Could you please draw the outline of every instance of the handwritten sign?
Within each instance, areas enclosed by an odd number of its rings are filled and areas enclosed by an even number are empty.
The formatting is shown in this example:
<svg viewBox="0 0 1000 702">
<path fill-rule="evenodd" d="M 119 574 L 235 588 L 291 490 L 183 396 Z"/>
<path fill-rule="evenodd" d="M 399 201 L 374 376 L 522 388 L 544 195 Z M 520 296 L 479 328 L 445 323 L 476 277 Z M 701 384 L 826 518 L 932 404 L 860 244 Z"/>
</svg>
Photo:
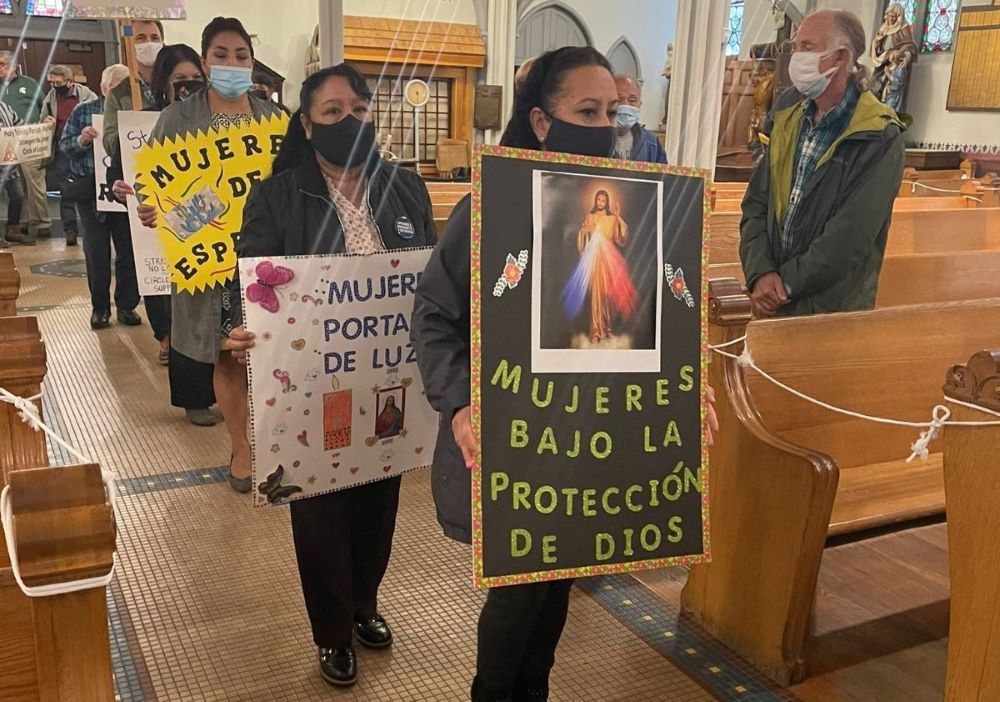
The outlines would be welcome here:
<svg viewBox="0 0 1000 702">
<path fill-rule="evenodd" d="M 12 127 L 0 127 L 0 165 L 10 165 L 30 162 L 48 158 L 51 154 L 54 125 L 35 124 Z"/>
<path fill-rule="evenodd" d="M 473 425 L 481 449 L 473 480 L 474 567 L 477 585 L 492 586 L 692 563 L 704 559 L 708 551 L 708 472 L 704 422 L 706 284 L 702 277 L 707 213 L 706 180 L 700 171 L 486 146 L 477 153 L 473 198 L 472 252 L 473 270 Z"/>
<path fill-rule="evenodd" d="M 169 294 L 171 289 L 164 251 L 156 232 L 144 226 L 139 219 L 137 209 L 139 203 L 135 197 L 128 197 L 127 203 L 132 241 L 140 294 L 144 296 Z M 136 159 L 138 154 L 144 147 L 159 116 L 159 112 L 145 111 L 120 111 L 118 115 L 119 123 L 119 135 L 124 178 L 125 182 L 134 183 L 136 179 Z"/>
<path fill-rule="evenodd" d="M 409 334 L 414 292 L 432 249 L 424 248 L 365 256 L 324 256 L 249 258 L 239 260 L 245 324 L 256 336 L 256 345 L 249 354 L 251 424 L 255 505 L 274 505 L 389 477 L 430 464 L 436 438 L 437 415 L 427 403 Z"/>
<path fill-rule="evenodd" d="M 115 199 L 107 182 L 107 171 L 111 164 L 112 156 L 106 153 L 101 137 L 93 141 L 94 152 L 96 200 L 98 211 L 123 213 L 127 212 L 126 206 Z M 102 135 L 104 127 L 104 119 L 103 115 L 98 114 L 93 116 L 93 127 Z"/>
<path fill-rule="evenodd" d="M 178 19 L 186 19 L 185 0 L 144 0 L 140 3 L 124 3 L 117 0 L 71 0 L 67 4 L 64 16 L 68 19 L 123 19 L 127 20 Z"/>
<path fill-rule="evenodd" d="M 165 252 L 170 279 L 180 292 L 194 292 L 222 285 L 233 279 L 236 269 L 235 242 L 242 225 L 243 208 L 251 187 L 268 176 L 287 129 L 288 117 L 284 114 L 268 118 L 251 126 L 233 126 L 226 129 L 192 134 L 147 145 L 138 155 L 136 189 L 144 200 L 159 210 L 159 236 Z"/>
</svg>

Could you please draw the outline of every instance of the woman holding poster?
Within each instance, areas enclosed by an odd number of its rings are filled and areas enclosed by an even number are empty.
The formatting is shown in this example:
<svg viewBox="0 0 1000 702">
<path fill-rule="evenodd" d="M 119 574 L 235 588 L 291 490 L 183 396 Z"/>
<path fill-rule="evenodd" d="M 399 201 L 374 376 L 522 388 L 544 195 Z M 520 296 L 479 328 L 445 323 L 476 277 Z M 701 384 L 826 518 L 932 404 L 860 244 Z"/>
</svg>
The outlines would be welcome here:
<svg viewBox="0 0 1000 702">
<path fill-rule="evenodd" d="M 432 481 L 438 517 L 446 536 L 468 544 L 472 540 L 471 473 L 479 451 L 471 422 L 470 343 L 471 328 L 470 295 L 471 200 L 468 196 L 456 206 L 418 287 L 411 334 L 428 400 L 442 417 L 434 458 Z M 513 115 L 501 140 L 502 146 L 604 157 L 611 155 L 616 137 L 615 117 L 619 102 L 610 66 L 606 58 L 591 47 L 565 47 L 537 57 L 516 95 Z M 471 691 L 472 701 L 548 700 L 550 674 L 568 610 L 572 580 L 557 580 L 491 588 L 479 618 L 476 672 Z M 628 232 L 606 193 L 595 198 L 592 216 L 581 229 L 579 242 L 583 251 L 595 241 L 617 254 Z M 592 270 L 580 286 L 580 299 L 600 292 L 599 306 L 605 305 L 604 290 L 594 287 Z M 596 332 L 603 335 L 606 324 L 603 311 L 599 309 Z"/>
<path fill-rule="evenodd" d="M 232 327 L 231 297 L 226 287 L 216 286 L 197 292 L 173 292 L 172 297 L 171 347 L 176 354 L 196 363 L 214 365 L 213 380 L 215 395 L 224 418 L 231 442 L 229 482 L 234 490 L 245 494 L 251 491 L 251 452 L 247 435 L 246 374 L 228 350 L 219 349 Z M 209 87 L 182 101 L 176 101 L 162 112 L 149 140 L 155 142 L 237 124 L 249 124 L 282 112 L 275 103 L 258 99 L 248 93 L 252 85 L 253 48 L 251 38 L 238 19 L 217 17 L 205 27 L 202 35 L 201 62 L 208 75 Z M 157 226 L 157 209 L 145 203 L 138 208 L 145 227 Z"/>
<path fill-rule="evenodd" d="M 430 200 L 424 181 L 412 171 L 397 168 L 381 161 L 368 108 L 372 95 L 364 77 L 350 65 L 342 64 L 311 75 L 302 86 L 299 111 L 293 117 L 270 177 L 254 188 L 245 207 L 243 226 L 237 249 L 238 258 L 327 254 L 370 254 L 391 250 L 434 245 L 435 231 Z M 357 680 L 357 660 L 352 645 L 352 636 L 367 648 L 385 648 L 392 643 L 392 632 L 377 608 L 378 590 L 389 562 L 402 478 L 398 476 L 290 502 L 291 522 L 300 578 L 323 679 L 332 685 L 349 686 Z M 392 394 L 378 404 L 376 432 L 380 438 L 392 437 L 402 431 L 404 407 Z M 231 332 L 228 347 L 245 361 L 245 350 L 253 346 L 253 335 L 239 326 Z"/>
</svg>

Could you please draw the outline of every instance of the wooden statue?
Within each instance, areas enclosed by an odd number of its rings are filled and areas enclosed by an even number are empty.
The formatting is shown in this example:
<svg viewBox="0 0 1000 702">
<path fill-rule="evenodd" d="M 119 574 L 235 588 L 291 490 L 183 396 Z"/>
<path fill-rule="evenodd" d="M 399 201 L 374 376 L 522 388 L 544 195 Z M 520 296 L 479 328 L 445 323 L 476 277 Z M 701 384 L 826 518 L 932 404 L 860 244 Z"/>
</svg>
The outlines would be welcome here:
<svg viewBox="0 0 1000 702">
<path fill-rule="evenodd" d="M 904 10 L 900 4 L 894 3 L 887 7 L 883 21 L 872 42 L 870 53 L 873 63 L 872 84 L 871 88 L 875 95 L 889 104 L 887 97 L 893 101 L 893 108 L 900 112 L 905 101 L 906 88 L 909 81 L 910 67 L 917 61 L 918 51 L 910 25 L 905 20 Z"/>
<path fill-rule="evenodd" d="M 756 68 L 751 78 L 751 82 L 754 89 L 754 107 L 748 127 L 748 143 L 752 149 L 759 143 L 759 136 L 772 105 L 774 93 L 775 68 L 773 60 L 757 60 Z"/>
</svg>

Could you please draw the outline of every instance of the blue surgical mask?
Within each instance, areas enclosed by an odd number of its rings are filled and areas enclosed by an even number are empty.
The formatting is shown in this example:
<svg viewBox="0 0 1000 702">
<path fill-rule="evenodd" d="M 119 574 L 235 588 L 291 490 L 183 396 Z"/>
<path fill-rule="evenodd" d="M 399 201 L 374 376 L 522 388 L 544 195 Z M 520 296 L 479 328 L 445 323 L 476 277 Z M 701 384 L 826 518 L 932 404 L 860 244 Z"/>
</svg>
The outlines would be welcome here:
<svg viewBox="0 0 1000 702">
<path fill-rule="evenodd" d="M 622 129 L 631 129 L 634 125 L 638 123 L 639 117 L 639 108 L 627 104 L 618 106 L 616 122 L 618 127 Z"/>
<path fill-rule="evenodd" d="M 233 101 L 246 94 L 253 86 L 251 69 L 246 67 L 237 67 L 213 65 L 210 70 L 209 83 L 223 98 Z"/>
</svg>

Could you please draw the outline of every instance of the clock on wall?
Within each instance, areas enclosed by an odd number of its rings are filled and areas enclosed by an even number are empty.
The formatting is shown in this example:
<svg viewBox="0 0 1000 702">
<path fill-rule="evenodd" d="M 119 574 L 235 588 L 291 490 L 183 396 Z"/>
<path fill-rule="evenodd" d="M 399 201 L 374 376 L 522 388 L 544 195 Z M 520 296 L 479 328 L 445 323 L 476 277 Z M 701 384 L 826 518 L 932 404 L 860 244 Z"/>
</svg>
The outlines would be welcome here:
<svg viewBox="0 0 1000 702">
<path fill-rule="evenodd" d="M 409 105 L 415 108 L 420 108 L 427 104 L 429 97 L 429 87 L 427 83 L 420 79 L 412 79 L 405 84 L 404 91 L 404 98 Z"/>
</svg>

